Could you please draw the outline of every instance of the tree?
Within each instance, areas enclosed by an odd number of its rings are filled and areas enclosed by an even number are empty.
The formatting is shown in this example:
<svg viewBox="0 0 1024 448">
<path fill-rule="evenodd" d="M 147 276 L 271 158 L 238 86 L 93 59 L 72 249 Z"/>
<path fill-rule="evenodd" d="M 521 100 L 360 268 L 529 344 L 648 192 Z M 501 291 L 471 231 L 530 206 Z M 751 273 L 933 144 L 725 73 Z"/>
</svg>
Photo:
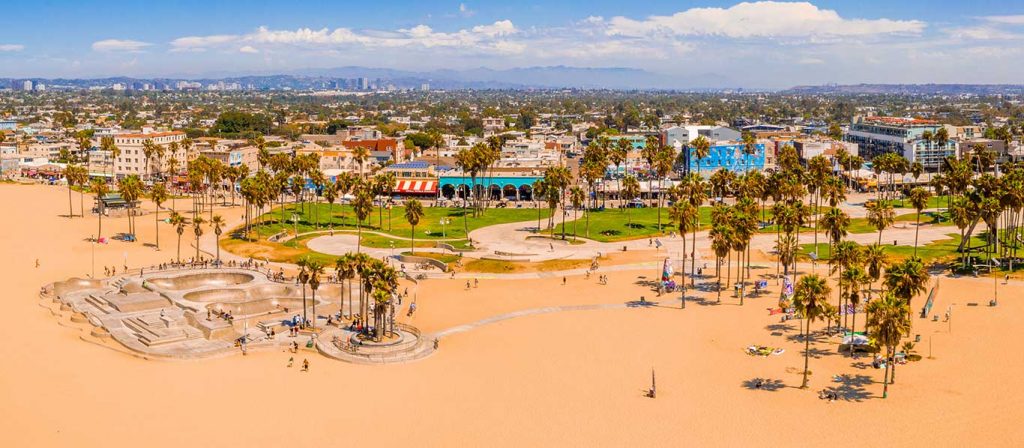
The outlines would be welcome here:
<svg viewBox="0 0 1024 448">
<path fill-rule="evenodd" d="M 83 186 L 88 178 L 88 173 L 86 168 L 75 164 L 69 164 L 66 168 L 64 173 L 68 185 L 69 203 L 69 219 L 74 217 L 72 201 L 72 189 L 76 186 Z"/>
<path fill-rule="evenodd" d="M 370 190 L 364 181 L 358 181 L 354 188 L 354 198 L 351 203 L 357 218 L 357 253 L 361 251 L 361 230 L 363 222 L 372 212 L 373 200 Z"/>
<path fill-rule="evenodd" d="M 699 214 L 696 207 L 687 201 L 676 201 L 669 210 L 670 217 L 676 224 L 682 239 L 682 247 L 681 280 L 680 284 L 681 294 L 681 307 L 685 309 L 686 278 L 685 268 L 686 262 L 686 233 L 693 230 L 699 223 Z"/>
<path fill-rule="evenodd" d="M 927 206 L 931 193 L 923 187 L 916 187 L 910 191 L 910 200 L 912 205 L 916 210 L 917 214 L 916 219 L 915 233 L 914 254 L 915 258 L 917 256 L 918 240 L 921 213 Z"/>
<path fill-rule="evenodd" d="M 177 254 L 176 258 L 179 263 L 181 262 L 180 250 L 181 238 L 184 232 L 185 228 L 188 223 L 188 219 L 174 211 L 173 210 L 170 219 L 170 224 L 174 227 L 178 237 L 177 242 Z"/>
<path fill-rule="evenodd" d="M 421 219 L 424 215 L 424 210 L 420 201 L 413 199 L 405 202 L 405 210 L 404 214 L 407 221 L 411 227 L 411 253 L 415 256 L 415 230 Z"/>
<path fill-rule="evenodd" d="M 804 332 L 805 346 L 805 363 L 801 388 L 804 389 L 808 387 L 809 363 L 811 334 L 811 325 L 815 320 L 819 320 L 829 314 L 830 305 L 826 302 L 830 292 L 830 288 L 825 280 L 816 274 L 811 274 L 801 277 L 795 288 L 793 302 L 796 311 L 802 315 L 806 328 Z"/>
<path fill-rule="evenodd" d="M 98 242 L 102 237 L 102 218 L 105 210 L 103 198 L 109 191 L 106 181 L 101 179 L 97 179 L 92 181 L 91 188 L 92 192 L 96 195 L 96 201 L 97 203 L 96 207 L 98 218 L 98 230 L 96 238 Z"/>
<path fill-rule="evenodd" d="M 206 222 L 202 217 L 197 215 L 193 221 L 193 229 L 196 239 L 195 247 L 196 251 L 195 261 L 198 262 L 200 259 L 200 238 L 203 234 L 202 224 Z"/>
<path fill-rule="evenodd" d="M 878 300 L 870 302 L 867 306 L 867 326 L 873 337 L 878 344 L 886 348 L 886 367 L 883 377 L 883 398 L 887 398 L 888 386 L 890 382 L 890 368 L 892 368 L 892 377 L 895 375 L 894 355 L 895 350 L 903 336 L 909 334 L 911 327 L 910 308 L 908 303 L 891 293 L 886 293 Z"/>
<path fill-rule="evenodd" d="M 891 203 L 880 200 L 870 203 L 866 206 L 868 213 L 868 222 L 878 230 L 878 244 L 881 245 L 882 231 L 893 224 L 895 220 L 895 215 Z"/>
<path fill-rule="evenodd" d="M 906 301 L 909 306 L 913 297 L 919 294 L 926 292 L 928 283 L 930 276 L 921 260 L 916 257 L 911 257 L 900 262 L 891 264 L 886 270 L 884 283 L 889 292 L 898 297 Z"/>
<path fill-rule="evenodd" d="M 711 145 L 709 140 L 702 135 L 700 135 L 691 141 L 689 145 L 692 151 L 693 156 L 697 159 L 697 173 L 700 174 L 701 168 L 700 162 L 702 160 L 710 155 L 710 149 Z"/>
<path fill-rule="evenodd" d="M 721 273 L 721 269 L 722 260 L 730 254 L 732 241 L 734 237 L 732 228 L 728 222 L 715 224 L 713 219 L 713 226 L 710 232 L 710 236 L 712 241 L 712 249 L 716 256 L 717 296 L 717 301 L 721 303 L 721 292 L 722 288 Z M 726 282 L 730 281 L 727 275 Z"/>
<path fill-rule="evenodd" d="M 309 275 L 310 273 L 308 268 L 312 260 L 309 256 L 304 256 L 298 260 L 296 265 L 300 268 L 296 278 L 302 290 L 303 318 L 300 328 L 305 328 L 306 324 L 309 320 L 307 315 L 306 286 L 309 281 Z"/>
<path fill-rule="evenodd" d="M 219 247 L 219 239 L 222 233 L 225 222 L 222 216 L 218 215 L 214 215 L 210 222 L 210 224 L 213 229 L 215 236 L 216 256 L 216 260 L 218 265 L 220 264 Z"/>
<path fill-rule="evenodd" d="M 572 206 L 574 215 L 573 224 L 573 240 L 577 240 L 577 231 L 578 211 L 585 204 L 586 195 L 582 187 L 576 186 L 572 186 L 569 192 L 569 199 Z"/>
<path fill-rule="evenodd" d="M 127 205 L 129 212 L 128 220 L 129 228 L 127 233 L 134 237 L 135 233 L 134 228 L 134 210 L 142 193 L 143 187 L 141 181 L 137 175 L 132 174 L 122 178 L 118 182 L 118 188 L 121 196 Z"/>
<path fill-rule="evenodd" d="M 631 205 L 631 201 L 640 195 L 640 185 L 636 177 L 632 175 L 627 175 L 622 182 L 621 199 L 628 199 L 628 201 L 625 205 L 627 212 L 627 228 L 632 229 L 631 215 L 630 211 Z"/>
<path fill-rule="evenodd" d="M 159 249 L 159 214 L 161 206 L 168 198 L 168 194 L 165 183 L 155 183 L 151 189 L 150 195 L 155 207 L 155 235 L 156 241 L 155 246 L 158 251 Z"/>
<path fill-rule="evenodd" d="M 661 218 L 661 209 L 663 206 L 664 195 L 665 191 L 662 187 L 663 183 L 667 176 L 672 170 L 675 157 L 673 148 L 669 146 L 659 146 L 654 153 L 651 162 L 653 170 L 657 177 L 659 183 L 657 208 L 658 222 L 658 231 L 662 233 Z M 654 194 L 653 188 L 650 194 Z"/>
<path fill-rule="evenodd" d="M 305 268 L 307 273 L 307 282 L 310 287 L 312 295 L 311 301 L 312 303 L 312 312 L 313 318 L 311 322 L 312 324 L 312 330 L 315 334 L 317 317 L 316 308 L 316 293 L 320 285 L 321 277 L 324 272 L 324 267 L 322 263 L 314 258 L 307 261 Z"/>
</svg>

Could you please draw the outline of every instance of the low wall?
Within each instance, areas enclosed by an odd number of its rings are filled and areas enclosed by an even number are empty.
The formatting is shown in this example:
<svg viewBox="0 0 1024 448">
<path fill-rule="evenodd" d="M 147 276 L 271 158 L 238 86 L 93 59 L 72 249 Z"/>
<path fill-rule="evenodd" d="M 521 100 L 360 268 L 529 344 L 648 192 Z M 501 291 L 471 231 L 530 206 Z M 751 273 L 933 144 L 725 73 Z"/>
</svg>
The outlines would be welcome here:
<svg viewBox="0 0 1024 448">
<path fill-rule="evenodd" d="M 459 252 L 463 253 L 472 251 L 475 249 L 470 249 L 456 248 L 449 244 L 441 242 L 435 242 L 435 248 L 439 248 L 453 252 Z"/>
<path fill-rule="evenodd" d="M 439 268 L 443 272 L 448 272 L 448 265 L 445 263 L 438 260 L 432 258 L 400 254 L 393 257 L 403 263 L 426 263 L 434 266 Z"/>
</svg>

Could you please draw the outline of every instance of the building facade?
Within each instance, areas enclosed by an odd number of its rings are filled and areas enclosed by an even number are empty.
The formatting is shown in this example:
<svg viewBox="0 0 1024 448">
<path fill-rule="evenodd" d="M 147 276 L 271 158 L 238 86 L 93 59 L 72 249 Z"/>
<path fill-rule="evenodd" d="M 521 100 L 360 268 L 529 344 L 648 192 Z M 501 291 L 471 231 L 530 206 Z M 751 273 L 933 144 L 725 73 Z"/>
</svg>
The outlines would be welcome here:
<svg viewBox="0 0 1024 448">
<path fill-rule="evenodd" d="M 900 154 L 912 162 L 919 162 L 927 169 L 938 169 L 944 157 L 957 157 L 957 143 L 952 139 L 945 142 L 928 141 L 923 138 L 925 132 L 935 133 L 942 126 L 937 121 L 894 117 L 866 117 L 854 121 L 844 136 L 844 140 L 858 145 L 861 155 L 867 159 L 889 152 Z"/>
<path fill-rule="evenodd" d="M 180 131 L 158 132 L 151 132 L 146 131 L 139 133 L 129 133 L 119 134 L 114 137 L 114 143 L 120 150 L 120 154 L 114 161 L 114 174 L 118 178 L 134 174 L 143 177 L 165 172 L 169 169 L 169 161 L 172 157 L 178 161 L 178 168 L 183 167 L 191 160 L 195 158 L 195 154 L 190 154 L 180 146 L 177 152 L 171 154 L 170 147 L 171 142 L 182 142 L 186 137 L 185 133 Z M 164 153 L 162 157 L 146 157 L 144 147 L 146 141 L 150 141 L 164 148 Z"/>
</svg>

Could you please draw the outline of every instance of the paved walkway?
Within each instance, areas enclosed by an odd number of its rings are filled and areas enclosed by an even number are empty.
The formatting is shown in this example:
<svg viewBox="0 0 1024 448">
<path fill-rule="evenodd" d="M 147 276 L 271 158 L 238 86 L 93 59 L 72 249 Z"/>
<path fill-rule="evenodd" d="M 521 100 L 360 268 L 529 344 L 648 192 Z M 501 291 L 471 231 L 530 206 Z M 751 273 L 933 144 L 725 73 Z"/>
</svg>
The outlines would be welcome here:
<svg viewBox="0 0 1024 448">
<path fill-rule="evenodd" d="M 486 325 L 519 317 L 568 311 L 602 310 L 603 309 L 621 309 L 629 307 L 629 304 L 601 304 L 579 305 L 556 306 L 528 309 L 511 312 L 486 318 L 470 323 L 461 325 L 443 330 L 433 334 L 437 339 L 464 332 Z"/>
</svg>

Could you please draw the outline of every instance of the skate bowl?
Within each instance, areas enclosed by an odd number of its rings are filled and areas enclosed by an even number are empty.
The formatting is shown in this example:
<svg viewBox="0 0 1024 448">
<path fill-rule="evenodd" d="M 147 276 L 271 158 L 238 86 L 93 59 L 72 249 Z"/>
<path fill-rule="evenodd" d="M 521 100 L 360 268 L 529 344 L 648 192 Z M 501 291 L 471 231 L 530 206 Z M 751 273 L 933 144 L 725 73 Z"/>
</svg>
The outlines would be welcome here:
<svg viewBox="0 0 1024 448">
<path fill-rule="evenodd" d="M 242 301 L 247 298 L 246 292 L 241 289 L 212 289 L 208 290 L 200 290 L 191 292 L 184 294 L 183 299 L 196 302 L 233 302 Z"/>
<path fill-rule="evenodd" d="M 301 313 L 302 305 L 302 299 L 288 298 L 270 298 L 243 302 L 220 302 L 208 304 L 207 309 L 211 311 L 219 311 L 230 312 L 237 318 L 246 318 L 260 315 L 275 314 L 273 313 L 284 312 L 286 308 L 291 312 L 297 312 Z M 311 300 L 307 299 L 307 306 L 311 304 Z"/>
<path fill-rule="evenodd" d="M 59 296 L 68 293 L 82 290 L 102 288 L 103 283 L 99 280 L 94 280 L 78 278 L 72 278 L 65 281 L 61 281 L 53 283 L 53 290 L 55 294 Z"/>
<path fill-rule="evenodd" d="M 189 274 L 173 277 L 166 277 L 150 279 L 147 282 L 159 288 L 169 290 L 189 290 L 202 287 L 233 286 L 240 285 L 254 281 L 254 276 L 248 273 L 230 272 L 218 273 L 211 273 Z"/>
</svg>

